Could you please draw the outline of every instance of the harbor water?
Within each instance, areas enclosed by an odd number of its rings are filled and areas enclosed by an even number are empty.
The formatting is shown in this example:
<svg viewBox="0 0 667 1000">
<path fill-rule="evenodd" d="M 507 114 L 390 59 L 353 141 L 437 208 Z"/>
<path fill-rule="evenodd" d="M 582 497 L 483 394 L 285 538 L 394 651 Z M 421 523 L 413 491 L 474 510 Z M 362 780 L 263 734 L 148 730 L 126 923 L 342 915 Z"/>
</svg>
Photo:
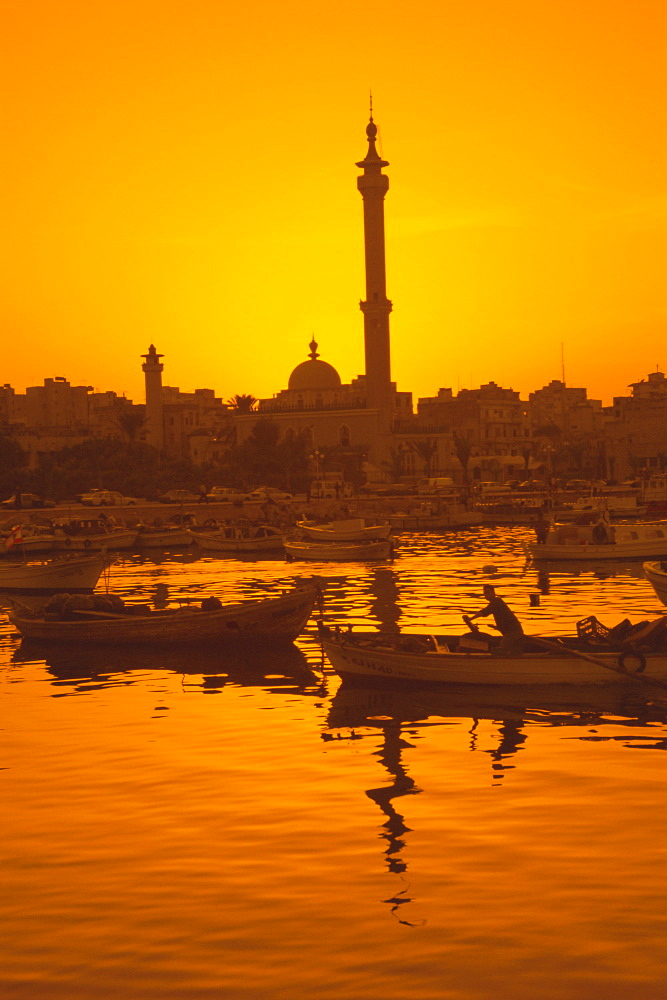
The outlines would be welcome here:
<svg viewBox="0 0 667 1000">
<path fill-rule="evenodd" d="M 312 625 L 293 647 L 235 651 L 39 648 L 23 643 L 4 614 L 0 616 L 2 699 L 0 778 L 3 802 L 0 995 L 5 1000 L 289 1000 L 615 1000 L 663 998 L 667 976 L 667 872 L 665 834 L 667 699 L 642 686 L 533 691 L 393 689 L 342 684 L 324 658 Z M 374 564 L 286 563 L 282 558 L 241 561 L 179 552 L 120 556 L 104 586 L 126 599 L 152 601 L 158 593 L 174 603 L 216 595 L 227 601 L 275 594 L 298 578 L 317 575 L 325 582 L 324 621 L 416 632 L 463 632 L 461 616 L 483 607 L 482 585 L 492 582 L 532 634 L 571 634 L 578 620 L 593 614 L 606 624 L 651 619 L 664 610 L 637 563 L 533 565 L 525 554 L 532 532 L 519 528 L 476 529 L 447 535 L 401 534 L 394 561 Z"/>
</svg>

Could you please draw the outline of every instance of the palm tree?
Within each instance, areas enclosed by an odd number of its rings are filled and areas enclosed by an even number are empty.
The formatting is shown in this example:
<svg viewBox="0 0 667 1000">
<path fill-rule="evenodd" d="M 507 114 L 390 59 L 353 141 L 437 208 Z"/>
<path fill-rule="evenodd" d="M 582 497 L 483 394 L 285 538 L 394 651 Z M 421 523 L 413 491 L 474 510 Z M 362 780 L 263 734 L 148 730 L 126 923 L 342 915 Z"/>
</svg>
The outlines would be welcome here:
<svg viewBox="0 0 667 1000">
<path fill-rule="evenodd" d="M 423 469 L 424 476 L 431 477 L 433 459 L 437 454 L 437 450 L 438 446 L 437 439 L 431 438 L 424 438 L 422 439 L 412 439 L 407 442 L 410 449 L 416 453 L 422 460 L 424 464 Z"/>
<path fill-rule="evenodd" d="M 468 466 L 470 458 L 472 454 L 472 442 L 467 437 L 455 430 L 453 436 L 454 449 L 457 457 L 462 467 L 464 475 L 464 481 L 467 485 L 469 481 Z"/>
<path fill-rule="evenodd" d="M 121 430 L 126 436 L 130 443 L 134 443 L 140 430 L 144 429 L 146 422 L 145 406 L 140 405 L 128 405 L 123 407 L 116 415 L 116 422 Z"/>
<path fill-rule="evenodd" d="M 227 401 L 227 405 L 238 413 L 243 414 L 249 413 L 253 411 L 258 400 L 251 394 L 236 394 Z"/>
</svg>

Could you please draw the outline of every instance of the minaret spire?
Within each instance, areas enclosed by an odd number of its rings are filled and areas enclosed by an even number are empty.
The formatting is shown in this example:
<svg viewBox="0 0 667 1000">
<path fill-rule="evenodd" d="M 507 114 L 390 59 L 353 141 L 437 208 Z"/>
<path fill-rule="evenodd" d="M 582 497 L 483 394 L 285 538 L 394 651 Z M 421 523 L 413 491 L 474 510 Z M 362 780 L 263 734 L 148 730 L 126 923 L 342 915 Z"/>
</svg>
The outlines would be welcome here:
<svg viewBox="0 0 667 1000">
<path fill-rule="evenodd" d="M 371 93 L 370 116 L 366 129 L 368 148 L 365 158 L 356 164 L 364 173 L 357 178 L 357 185 L 363 199 L 366 285 L 366 300 L 359 303 L 364 316 L 366 380 L 368 404 L 381 412 L 381 423 L 384 429 L 390 429 L 393 405 L 390 363 L 389 314 L 393 306 L 386 294 L 384 218 L 384 198 L 389 186 L 389 179 L 381 170 L 390 164 L 380 157 L 376 148 L 377 128 L 373 118 Z"/>
</svg>

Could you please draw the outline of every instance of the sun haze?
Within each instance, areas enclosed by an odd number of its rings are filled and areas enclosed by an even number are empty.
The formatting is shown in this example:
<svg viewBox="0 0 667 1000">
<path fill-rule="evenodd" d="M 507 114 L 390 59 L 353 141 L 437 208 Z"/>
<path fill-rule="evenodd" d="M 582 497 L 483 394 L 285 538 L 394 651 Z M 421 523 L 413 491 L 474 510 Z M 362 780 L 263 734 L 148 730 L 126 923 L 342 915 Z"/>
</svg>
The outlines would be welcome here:
<svg viewBox="0 0 667 1000">
<path fill-rule="evenodd" d="M 212 388 L 223 398 L 242 392 L 267 397 L 283 388 L 314 333 L 322 356 L 348 380 L 363 371 L 363 321 L 357 305 L 364 292 L 362 213 L 354 163 L 364 156 L 369 88 L 391 185 L 387 198 L 387 292 L 392 301 L 392 376 L 417 397 L 494 380 L 524 394 L 562 376 L 606 402 L 665 361 L 664 263 L 667 222 L 664 89 L 665 6 L 661 3 L 484 1 L 376 5 L 257 2 L 243 9 L 213 0 L 27 0 L 5 3 L 2 10 L 3 160 L 2 320 L 5 333 L 4 380 L 19 390 L 55 375 L 143 399 L 141 356 L 152 341 L 165 356 L 165 384 Z"/>
</svg>

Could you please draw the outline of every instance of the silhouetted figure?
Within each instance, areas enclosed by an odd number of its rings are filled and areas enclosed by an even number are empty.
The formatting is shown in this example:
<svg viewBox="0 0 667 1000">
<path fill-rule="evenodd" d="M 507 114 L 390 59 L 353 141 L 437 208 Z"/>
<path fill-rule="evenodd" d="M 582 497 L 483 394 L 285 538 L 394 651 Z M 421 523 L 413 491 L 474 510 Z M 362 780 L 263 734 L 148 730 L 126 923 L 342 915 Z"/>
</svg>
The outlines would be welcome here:
<svg viewBox="0 0 667 1000">
<path fill-rule="evenodd" d="M 537 544 L 542 544 L 546 543 L 550 527 L 550 522 L 541 511 L 535 522 L 534 527 L 536 535 Z"/>
<path fill-rule="evenodd" d="M 518 619 L 503 600 L 496 595 L 494 587 L 488 584 L 483 587 L 484 596 L 488 603 L 485 608 L 471 616 L 463 618 L 468 623 L 476 618 L 493 615 L 496 627 L 500 632 L 502 637 L 499 647 L 499 654 L 505 656 L 510 656 L 520 654 L 523 648 L 524 634 L 522 627 Z"/>
</svg>

